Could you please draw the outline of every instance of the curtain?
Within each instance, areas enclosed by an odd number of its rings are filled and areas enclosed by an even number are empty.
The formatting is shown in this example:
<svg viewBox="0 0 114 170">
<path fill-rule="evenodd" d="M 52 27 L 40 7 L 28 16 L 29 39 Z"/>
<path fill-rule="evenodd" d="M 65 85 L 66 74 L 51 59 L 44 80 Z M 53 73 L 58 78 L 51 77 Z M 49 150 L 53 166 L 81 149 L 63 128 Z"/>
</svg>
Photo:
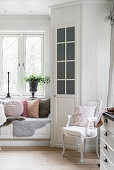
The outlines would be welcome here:
<svg viewBox="0 0 114 170">
<path fill-rule="evenodd" d="M 110 14 L 107 18 L 109 21 L 110 19 L 111 27 L 111 33 L 110 48 L 110 62 L 109 75 L 109 79 L 108 90 L 107 105 L 108 106 L 114 107 L 114 3 L 113 6 L 110 12 Z"/>
</svg>

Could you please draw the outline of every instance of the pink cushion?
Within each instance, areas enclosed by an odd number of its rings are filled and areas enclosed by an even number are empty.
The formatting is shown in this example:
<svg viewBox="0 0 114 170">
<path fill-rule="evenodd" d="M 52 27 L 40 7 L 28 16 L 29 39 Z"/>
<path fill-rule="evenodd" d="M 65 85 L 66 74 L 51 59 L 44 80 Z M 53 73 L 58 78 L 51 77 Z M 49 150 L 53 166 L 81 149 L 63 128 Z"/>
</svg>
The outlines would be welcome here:
<svg viewBox="0 0 114 170">
<path fill-rule="evenodd" d="M 21 101 L 13 100 L 8 100 L 10 101 L 6 101 L 4 104 L 5 115 L 8 116 L 20 116 L 23 112 L 23 105 Z"/>
<path fill-rule="evenodd" d="M 73 121 L 72 125 L 84 127 L 87 126 L 87 121 L 89 117 L 94 117 L 95 112 L 96 110 L 96 106 L 78 106 L 80 107 L 75 107 L 74 110 L 74 123 Z"/>
<path fill-rule="evenodd" d="M 27 101 L 25 99 L 23 102 L 22 100 L 23 108 L 23 112 L 21 116 L 26 117 L 27 117 Z"/>
<path fill-rule="evenodd" d="M 35 118 L 39 118 L 39 100 L 38 99 L 36 100 L 27 101 L 27 113 L 28 117 Z"/>
</svg>

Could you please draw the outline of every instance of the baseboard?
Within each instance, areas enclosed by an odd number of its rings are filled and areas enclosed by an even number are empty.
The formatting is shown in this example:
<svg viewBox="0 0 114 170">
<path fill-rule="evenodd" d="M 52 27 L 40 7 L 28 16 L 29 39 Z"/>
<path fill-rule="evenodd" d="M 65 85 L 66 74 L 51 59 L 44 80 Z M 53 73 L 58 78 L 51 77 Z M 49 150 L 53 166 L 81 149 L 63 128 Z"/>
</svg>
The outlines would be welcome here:
<svg viewBox="0 0 114 170">
<path fill-rule="evenodd" d="M 86 145 L 85 152 L 96 152 L 96 145 Z M 77 146 L 78 150 L 77 148 L 78 152 L 80 152 L 80 145 Z"/>
<path fill-rule="evenodd" d="M 67 145 L 65 145 L 65 148 L 68 149 L 73 150 L 77 150 L 78 149 L 77 146 Z M 62 148 L 62 144 L 56 144 L 55 147 L 60 148 Z"/>
<path fill-rule="evenodd" d="M 96 152 L 96 145 L 86 145 L 86 150 L 84 151 L 89 152 Z M 67 145 L 65 145 L 65 148 L 67 149 L 74 150 L 78 150 L 76 151 L 80 152 L 80 145 L 79 144 L 75 146 Z M 60 148 L 62 148 L 62 144 L 56 144 L 55 147 Z"/>
<path fill-rule="evenodd" d="M 53 141 L 50 141 L 50 147 L 54 147 L 55 146 Z"/>
<path fill-rule="evenodd" d="M 0 146 L 50 146 L 50 140 L 0 140 Z"/>
</svg>

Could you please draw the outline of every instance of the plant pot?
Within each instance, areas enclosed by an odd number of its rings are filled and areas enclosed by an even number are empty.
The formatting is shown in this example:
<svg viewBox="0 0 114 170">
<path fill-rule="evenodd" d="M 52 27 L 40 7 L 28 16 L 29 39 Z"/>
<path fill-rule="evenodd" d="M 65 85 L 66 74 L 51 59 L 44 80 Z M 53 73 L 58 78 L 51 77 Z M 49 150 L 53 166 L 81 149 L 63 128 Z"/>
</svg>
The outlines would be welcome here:
<svg viewBox="0 0 114 170">
<path fill-rule="evenodd" d="M 34 98 L 35 92 L 37 92 L 38 81 L 33 81 L 29 80 L 29 89 L 32 94 L 32 98 Z"/>
</svg>

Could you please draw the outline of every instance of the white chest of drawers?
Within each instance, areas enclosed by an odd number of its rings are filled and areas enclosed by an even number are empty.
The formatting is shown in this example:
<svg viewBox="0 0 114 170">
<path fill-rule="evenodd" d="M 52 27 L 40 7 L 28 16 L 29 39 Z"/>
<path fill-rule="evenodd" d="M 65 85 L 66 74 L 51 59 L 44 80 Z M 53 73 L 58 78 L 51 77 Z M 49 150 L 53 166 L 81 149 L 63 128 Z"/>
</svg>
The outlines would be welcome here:
<svg viewBox="0 0 114 170">
<path fill-rule="evenodd" d="M 102 115 L 103 125 L 100 129 L 100 170 L 114 170 L 114 123 L 113 119 L 109 119 L 111 118 L 105 114 L 103 117 Z"/>
</svg>

